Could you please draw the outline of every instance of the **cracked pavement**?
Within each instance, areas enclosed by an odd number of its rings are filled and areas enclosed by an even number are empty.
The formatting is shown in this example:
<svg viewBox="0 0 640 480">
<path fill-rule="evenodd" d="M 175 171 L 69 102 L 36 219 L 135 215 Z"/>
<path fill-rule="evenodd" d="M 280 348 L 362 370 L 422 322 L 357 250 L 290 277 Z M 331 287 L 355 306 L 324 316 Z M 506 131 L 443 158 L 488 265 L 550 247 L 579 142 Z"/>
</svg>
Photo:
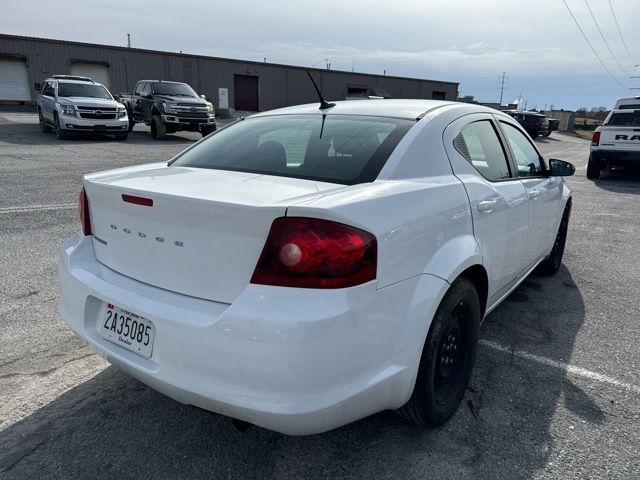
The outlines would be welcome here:
<svg viewBox="0 0 640 480">
<path fill-rule="evenodd" d="M 442 428 L 422 429 L 403 422 L 391 412 L 384 412 L 327 433 L 308 437 L 289 437 L 254 427 L 241 434 L 227 418 L 182 405 L 159 394 L 106 363 L 79 342 L 57 316 L 57 255 L 61 243 L 78 230 L 76 203 L 80 178 L 84 173 L 138 163 L 166 160 L 199 138 L 199 134 L 179 133 L 164 142 L 153 142 L 146 128 L 138 125 L 126 143 L 101 136 L 60 142 L 39 132 L 35 114 L 0 112 L 0 395 L 0 478 L 174 478 L 291 478 L 480 478 L 485 479 L 638 478 L 640 467 L 640 352 L 637 348 L 640 331 L 640 173 L 610 172 L 594 183 L 584 177 L 589 141 L 558 133 L 536 141 L 546 156 L 574 162 L 578 172 L 567 180 L 575 195 L 563 268 L 554 278 L 533 275 L 487 318 L 481 330 L 482 341 L 469 391 L 455 417 Z M 58 205 L 50 209 L 24 207 Z"/>
</svg>

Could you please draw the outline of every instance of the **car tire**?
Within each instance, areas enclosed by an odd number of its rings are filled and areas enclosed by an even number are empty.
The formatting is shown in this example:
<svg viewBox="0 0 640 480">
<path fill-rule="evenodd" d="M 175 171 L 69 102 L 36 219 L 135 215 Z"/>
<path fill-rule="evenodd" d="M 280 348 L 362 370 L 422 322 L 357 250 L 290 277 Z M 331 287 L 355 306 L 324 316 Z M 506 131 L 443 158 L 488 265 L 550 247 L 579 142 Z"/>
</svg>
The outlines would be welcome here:
<svg viewBox="0 0 640 480">
<path fill-rule="evenodd" d="M 216 126 L 214 125 L 210 126 L 204 126 L 200 129 L 202 137 L 205 137 L 216 130 Z"/>
<path fill-rule="evenodd" d="M 160 115 L 153 115 L 151 123 L 151 131 L 152 137 L 156 140 L 161 140 L 165 138 L 167 133 L 166 125 L 164 123 Z"/>
<path fill-rule="evenodd" d="M 123 141 L 127 140 L 128 136 L 128 133 L 124 133 L 126 134 L 116 134 L 115 136 L 115 140 L 119 141 Z"/>
<path fill-rule="evenodd" d="M 601 169 L 599 163 L 595 161 L 591 156 L 588 161 L 587 170 L 586 175 L 588 179 L 597 179 L 600 177 L 600 173 Z"/>
<path fill-rule="evenodd" d="M 61 128 L 59 118 L 57 114 L 54 114 L 54 129 L 56 137 L 59 140 L 64 140 L 66 137 L 65 130 Z"/>
<path fill-rule="evenodd" d="M 134 127 L 136 122 L 134 122 L 131 115 L 129 111 L 127 112 L 129 121 L 128 122 L 128 132 L 130 132 L 132 131 Z"/>
<path fill-rule="evenodd" d="M 565 207 L 565 208 L 551 252 L 545 261 L 540 264 L 539 272 L 545 275 L 554 275 L 560 268 L 565 247 L 571 210 L 570 204 Z"/>
<path fill-rule="evenodd" d="M 543 136 L 546 137 L 550 136 L 551 132 L 546 132 L 548 133 L 544 133 Z"/>
<path fill-rule="evenodd" d="M 51 128 L 49 124 L 47 124 L 44 118 L 40 109 L 38 109 L 38 113 L 40 129 L 41 129 L 42 133 L 47 133 L 51 132 Z"/>
<path fill-rule="evenodd" d="M 451 286 L 440 303 L 432 321 L 423 349 L 414 390 L 408 402 L 397 411 L 400 416 L 414 423 L 425 426 L 431 425 L 438 426 L 444 424 L 456 411 L 466 391 L 471 375 L 476 356 L 481 316 L 480 301 L 474 285 L 466 279 L 458 278 Z"/>
</svg>

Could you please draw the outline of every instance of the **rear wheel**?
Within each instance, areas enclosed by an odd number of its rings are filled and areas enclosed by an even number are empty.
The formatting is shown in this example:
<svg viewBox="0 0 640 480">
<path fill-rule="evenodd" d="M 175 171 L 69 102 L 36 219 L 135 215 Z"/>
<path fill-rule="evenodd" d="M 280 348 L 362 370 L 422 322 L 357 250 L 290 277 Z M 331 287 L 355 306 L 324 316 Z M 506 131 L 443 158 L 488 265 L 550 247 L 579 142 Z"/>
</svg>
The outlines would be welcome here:
<svg viewBox="0 0 640 480">
<path fill-rule="evenodd" d="M 570 215 L 570 207 L 568 204 L 563 214 L 552 251 L 544 262 L 540 264 L 539 271 L 546 275 L 554 275 L 560 268 L 565 247 Z"/>
<path fill-rule="evenodd" d="M 157 114 L 153 116 L 151 123 L 151 131 L 152 137 L 156 140 L 161 140 L 165 138 L 167 131 L 166 126 L 162 120 L 161 116 Z"/>
<path fill-rule="evenodd" d="M 132 114 L 131 113 L 128 109 L 127 111 L 128 119 L 128 132 L 131 132 L 133 129 L 135 125 L 135 123 L 133 120 Z"/>
<path fill-rule="evenodd" d="M 39 124 L 42 132 L 47 133 L 51 132 L 51 128 L 49 124 L 47 124 L 44 118 L 40 109 L 38 109 Z"/>
<path fill-rule="evenodd" d="M 478 295 L 472 283 L 464 278 L 458 278 L 446 293 L 435 314 L 424 346 L 414 390 L 408 402 L 396 412 L 406 419 L 421 425 L 442 425 L 455 413 L 465 393 L 472 371 L 477 349 L 481 311 Z"/>
<path fill-rule="evenodd" d="M 592 179 L 598 179 L 600 176 L 600 171 L 601 169 L 599 163 L 596 161 L 590 156 L 587 167 L 587 173 L 586 171 L 587 178 Z"/>
<path fill-rule="evenodd" d="M 57 140 L 64 140 L 66 137 L 65 131 L 61 126 L 58 115 L 54 113 L 54 129 L 56 136 Z"/>
</svg>

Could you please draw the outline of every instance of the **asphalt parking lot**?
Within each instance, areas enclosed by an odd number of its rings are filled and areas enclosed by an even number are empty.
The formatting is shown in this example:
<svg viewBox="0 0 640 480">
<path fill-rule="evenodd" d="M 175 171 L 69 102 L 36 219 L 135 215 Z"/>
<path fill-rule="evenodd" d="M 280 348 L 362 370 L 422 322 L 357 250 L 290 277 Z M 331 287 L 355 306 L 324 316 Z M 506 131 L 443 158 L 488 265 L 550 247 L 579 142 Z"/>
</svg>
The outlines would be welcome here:
<svg viewBox="0 0 640 480">
<path fill-rule="evenodd" d="M 480 351 L 469 391 L 456 416 L 445 427 L 425 430 L 403 422 L 391 412 L 384 412 L 327 433 L 308 437 L 289 437 L 256 427 L 240 433 L 228 419 L 177 403 L 151 390 L 100 359 L 78 341 L 57 315 L 57 261 L 60 244 L 79 229 L 76 204 L 82 174 L 132 164 L 166 160 L 201 137 L 195 133 L 180 133 L 155 143 L 145 127 L 137 125 L 127 142 L 116 142 L 105 136 L 59 141 L 51 134 L 40 134 L 35 114 L 0 112 L 0 415 L 0 478 L 231 478 L 235 479 L 300 478 L 480 478 L 485 479 L 640 478 L 640 211 L 640 173 L 609 172 L 596 182 L 585 179 L 589 141 L 556 133 L 536 141 L 546 156 L 574 162 L 578 172 L 567 181 L 573 190 L 573 209 L 563 267 L 555 277 L 530 276 L 483 324 Z"/>
</svg>

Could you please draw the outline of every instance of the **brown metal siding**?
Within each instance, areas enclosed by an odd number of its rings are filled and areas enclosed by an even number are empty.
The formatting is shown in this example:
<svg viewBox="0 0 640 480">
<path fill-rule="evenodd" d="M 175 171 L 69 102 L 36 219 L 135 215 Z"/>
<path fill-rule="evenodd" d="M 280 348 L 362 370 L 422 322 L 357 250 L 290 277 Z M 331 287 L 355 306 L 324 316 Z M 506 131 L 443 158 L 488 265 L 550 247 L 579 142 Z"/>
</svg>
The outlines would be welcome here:
<svg viewBox="0 0 640 480">
<path fill-rule="evenodd" d="M 131 92 L 138 79 L 162 79 L 188 82 L 200 94 L 205 94 L 210 101 L 217 105 L 218 87 L 228 87 L 230 105 L 234 105 L 234 75 L 249 75 L 259 77 L 259 110 L 265 110 L 303 103 L 315 102 L 317 98 L 304 68 L 292 66 L 164 52 L 129 49 L 125 47 L 107 46 L 5 35 L 0 35 L 0 54 L 17 54 L 25 57 L 34 99 L 37 94 L 32 85 L 52 74 L 69 74 L 72 59 L 108 63 L 111 93 Z M 316 69 L 309 69 L 328 100 L 344 100 L 349 85 L 361 85 L 371 89 L 376 88 L 384 89 L 394 98 L 415 98 L 430 99 L 433 91 L 445 91 L 447 100 L 457 100 L 458 83 Z"/>
</svg>

